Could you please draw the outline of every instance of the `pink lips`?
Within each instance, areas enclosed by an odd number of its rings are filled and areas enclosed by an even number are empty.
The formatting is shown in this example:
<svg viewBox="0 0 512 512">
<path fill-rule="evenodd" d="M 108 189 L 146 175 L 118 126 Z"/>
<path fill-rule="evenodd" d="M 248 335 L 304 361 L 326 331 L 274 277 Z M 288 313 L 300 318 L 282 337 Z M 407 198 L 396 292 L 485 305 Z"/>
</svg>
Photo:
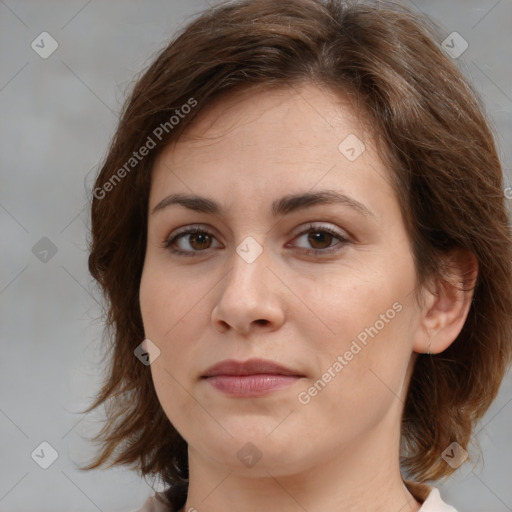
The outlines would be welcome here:
<svg viewBox="0 0 512 512">
<path fill-rule="evenodd" d="M 258 359 L 251 359 L 244 362 L 240 362 L 233 360 L 226 360 L 216 364 L 208 369 L 202 377 L 206 379 L 213 387 L 222 392 L 231 396 L 249 397 L 252 396 L 261 396 L 281 388 L 291 385 L 302 377 L 297 371 L 287 368 L 268 360 Z"/>
</svg>

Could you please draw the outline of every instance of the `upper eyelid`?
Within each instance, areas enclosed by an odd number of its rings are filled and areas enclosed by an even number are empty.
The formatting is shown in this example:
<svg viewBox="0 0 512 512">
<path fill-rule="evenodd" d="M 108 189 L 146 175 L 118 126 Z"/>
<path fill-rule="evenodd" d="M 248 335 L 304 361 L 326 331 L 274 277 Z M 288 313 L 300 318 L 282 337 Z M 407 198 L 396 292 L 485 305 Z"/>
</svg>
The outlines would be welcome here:
<svg viewBox="0 0 512 512">
<path fill-rule="evenodd" d="M 313 229 L 317 229 L 321 230 L 327 228 L 337 232 L 340 236 L 344 236 L 344 233 L 348 235 L 345 230 L 341 230 L 344 232 L 340 232 L 340 228 L 336 227 L 327 226 L 320 221 L 313 221 L 304 224 L 303 223 L 301 227 L 293 229 L 294 233 L 292 236 L 296 236 L 304 233 Z M 201 224 L 191 224 L 178 228 L 172 232 L 165 239 L 173 238 L 183 234 L 187 234 L 191 231 L 198 230 L 204 230 L 204 231 L 214 235 L 217 230 L 210 226 Z"/>
<path fill-rule="evenodd" d="M 325 230 L 332 231 L 337 233 L 341 236 L 344 236 L 345 231 L 338 227 L 334 227 L 331 222 L 328 224 L 317 221 L 307 223 L 300 228 L 297 228 L 298 231 L 295 234 L 295 236 L 305 233 L 312 230 L 317 229 L 320 231 Z"/>
<path fill-rule="evenodd" d="M 199 231 L 208 233 L 216 236 L 217 230 L 207 225 L 199 224 L 193 224 L 189 225 L 183 226 L 172 231 L 166 238 L 167 239 L 174 238 L 178 236 L 186 234 L 190 234 L 190 232 Z"/>
</svg>

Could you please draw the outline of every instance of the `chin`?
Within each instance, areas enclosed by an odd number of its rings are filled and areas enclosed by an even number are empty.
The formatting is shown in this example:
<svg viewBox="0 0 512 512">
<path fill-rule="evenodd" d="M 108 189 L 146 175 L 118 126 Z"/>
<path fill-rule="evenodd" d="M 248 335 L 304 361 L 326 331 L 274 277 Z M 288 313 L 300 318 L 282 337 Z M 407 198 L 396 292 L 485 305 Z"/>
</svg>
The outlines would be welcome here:
<svg viewBox="0 0 512 512">
<path fill-rule="evenodd" d="M 244 424 L 243 417 L 235 425 L 228 422 L 221 423 L 231 435 L 230 437 L 218 424 L 213 430 L 205 431 L 204 427 L 198 434 L 198 443 L 191 442 L 196 450 L 226 470 L 257 477 L 268 477 L 269 473 L 277 475 L 290 474 L 300 469 L 305 457 L 303 440 L 305 436 L 298 433 L 294 435 L 289 432 L 279 435 L 277 426 L 279 422 L 268 418 L 264 421 L 249 421 Z"/>
</svg>

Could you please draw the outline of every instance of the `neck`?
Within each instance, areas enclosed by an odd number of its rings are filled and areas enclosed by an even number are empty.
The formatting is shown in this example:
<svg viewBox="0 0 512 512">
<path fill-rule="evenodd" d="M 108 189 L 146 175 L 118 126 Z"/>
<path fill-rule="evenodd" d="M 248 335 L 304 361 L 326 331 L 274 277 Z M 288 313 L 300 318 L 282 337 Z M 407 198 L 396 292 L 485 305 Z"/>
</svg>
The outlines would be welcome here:
<svg viewBox="0 0 512 512">
<path fill-rule="evenodd" d="M 382 430 L 376 430 L 371 436 L 365 435 L 362 443 L 355 440 L 352 446 L 319 458 L 320 462 L 309 465 L 305 468 L 267 467 L 259 463 L 245 473 L 240 473 L 238 469 L 221 466 L 189 447 L 189 470 L 190 482 L 186 504 L 183 511 L 220 512 L 231 509 L 235 503 L 236 508 L 245 512 L 255 512 L 277 510 L 284 512 L 340 512 L 396 512 L 417 512 L 421 505 L 408 490 L 403 481 L 399 467 L 399 437 L 383 439 Z"/>
</svg>

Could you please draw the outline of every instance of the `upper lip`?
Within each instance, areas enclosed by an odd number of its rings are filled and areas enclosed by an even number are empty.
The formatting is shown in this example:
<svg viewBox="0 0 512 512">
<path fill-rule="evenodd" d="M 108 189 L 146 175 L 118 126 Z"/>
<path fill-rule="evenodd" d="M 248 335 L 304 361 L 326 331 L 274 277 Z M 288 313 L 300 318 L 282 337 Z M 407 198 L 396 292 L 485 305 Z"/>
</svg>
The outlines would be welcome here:
<svg viewBox="0 0 512 512">
<path fill-rule="evenodd" d="M 261 374 L 268 374 L 302 376 L 295 370 L 288 368 L 270 360 L 258 359 L 251 359 L 244 361 L 237 361 L 232 359 L 228 359 L 215 364 L 206 370 L 202 377 L 209 377 L 221 375 L 230 375 L 241 376 Z"/>
</svg>

